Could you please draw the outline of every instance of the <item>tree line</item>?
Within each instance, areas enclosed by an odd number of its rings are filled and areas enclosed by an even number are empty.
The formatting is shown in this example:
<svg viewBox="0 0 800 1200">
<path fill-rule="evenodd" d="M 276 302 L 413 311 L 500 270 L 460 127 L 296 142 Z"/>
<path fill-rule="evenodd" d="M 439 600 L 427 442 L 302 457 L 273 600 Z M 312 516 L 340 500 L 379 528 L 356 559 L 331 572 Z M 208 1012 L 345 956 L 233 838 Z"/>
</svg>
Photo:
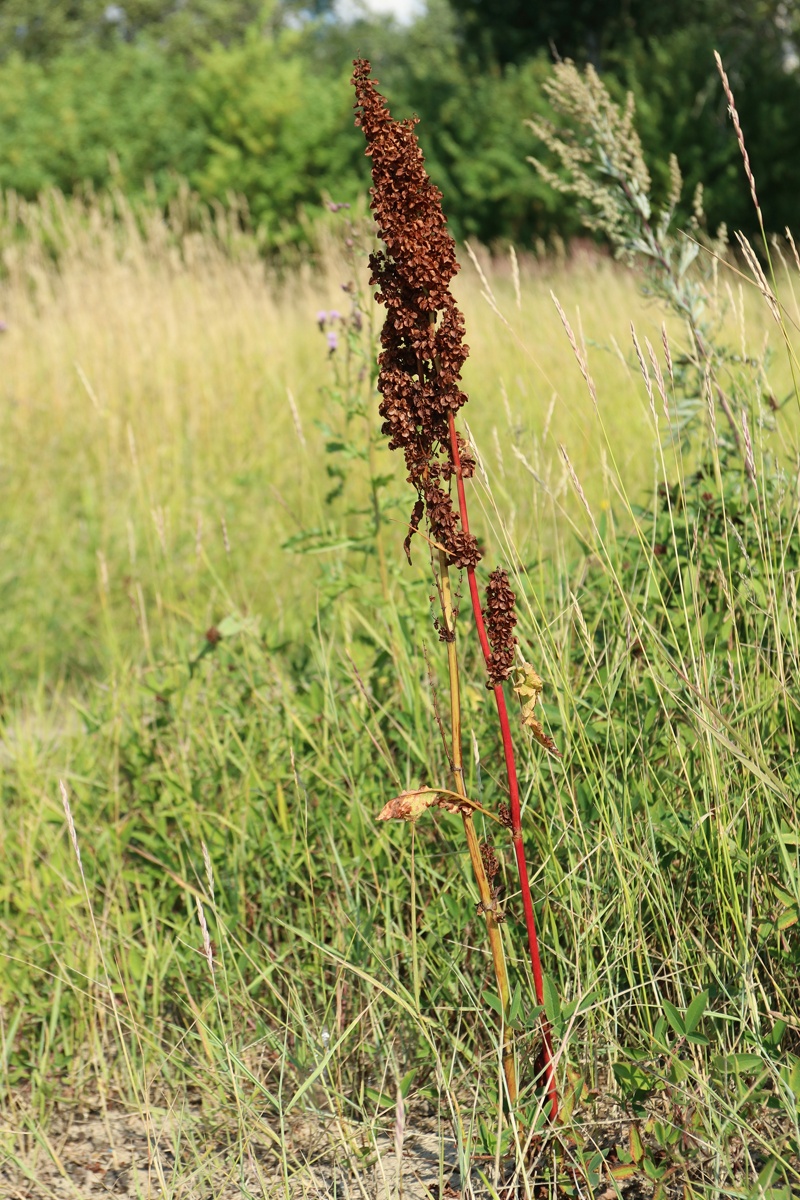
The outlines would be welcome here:
<svg viewBox="0 0 800 1200">
<path fill-rule="evenodd" d="M 431 174 L 442 189 L 455 234 L 493 243 L 511 240 L 522 246 L 580 231 L 578 219 L 537 175 L 526 159 L 539 150 L 524 118 L 548 113 L 542 86 L 558 56 L 593 63 L 620 98 L 630 89 L 636 98 L 639 129 L 657 188 L 669 188 L 668 154 L 676 153 L 685 178 L 687 208 L 696 183 L 703 182 L 708 221 L 751 229 L 754 219 L 712 54 L 721 51 L 733 84 L 768 228 L 793 226 L 800 187 L 800 72 L 797 53 L 800 19 L 796 0 L 675 0 L 668 5 L 626 0 L 430 0 L 426 14 L 404 29 L 380 18 L 343 24 L 324 0 L 4 0 L 0 9 L 0 186 L 31 198 L 44 189 L 119 186 L 132 197 L 149 191 L 164 204 L 184 180 L 207 202 L 241 194 L 272 245 L 301 240 L 325 193 L 338 202 L 352 201 L 368 187 L 368 165 L 352 128 L 350 61 L 355 54 L 369 56 L 397 114 L 417 112 L 425 124 L 425 147 Z"/>
</svg>

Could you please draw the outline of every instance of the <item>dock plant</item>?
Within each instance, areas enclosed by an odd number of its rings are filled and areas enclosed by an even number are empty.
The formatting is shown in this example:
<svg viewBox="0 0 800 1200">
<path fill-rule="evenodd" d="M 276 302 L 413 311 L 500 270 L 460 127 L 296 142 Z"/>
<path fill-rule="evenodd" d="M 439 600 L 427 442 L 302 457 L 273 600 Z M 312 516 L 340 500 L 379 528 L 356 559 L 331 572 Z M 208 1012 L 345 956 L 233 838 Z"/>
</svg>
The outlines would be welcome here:
<svg viewBox="0 0 800 1200">
<path fill-rule="evenodd" d="M 469 352 L 464 340 L 464 320 L 449 287 L 459 267 L 442 205 L 442 195 L 429 178 L 415 130 L 417 118 L 394 120 L 365 60 L 355 60 L 353 81 L 357 112 L 356 122 L 365 135 L 372 172 L 371 207 L 383 247 L 369 257 L 376 302 L 385 307 L 377 387 L 381 397 L 379 408 L 390 449 L 402 451 L 414 498 L 404 548 L 410 560 L 413 537 L 418 534 L 429 548 L 441 613 L 436 625 L 447 652 L 450 701 L 449 755 L 453 789 L 424 788 L 387 803 L 380 818 L 413 819 L 435 805 L 460 814 L 486 925 L 502 1014 L 502 1056 L 508 1099 L 513 1107 L 519 1092 L 510 1022 L 510 993 L 501 928 L 503 917 L 492 880 L 498 869 L 494 847 L 480 843 L 475 826 L 475 803 L 466 792 L 463 763 L 460 697 L 460 669 L 451 570 L 466 572 L 474 623 L 486 667 L 487 685 L 494 695 L 509 798 L 492 817 L 509 832 L 519 878 L 533 982 L 542 1025 L 539 1066 L 551 1118 L 557 1116 L 558 1104 L 551 1033 L 544 1012 L 544 983 L 522 831 L 519 786 L 504 686 L 515 671 L 518 691 L 527 700 L 522 716 L 548 752 L 558 751 L 532 713 L 542 683 L 530 663 L 516 668 L 516 598 L 502 567 L 490 573 L 482 603 L 477 572 L 481 557 L 478 541 L 470 529 L 466 485 L 477 466 L 471 448 L 457 428 L 456 417 L 468 399 L 461 385 L 461 372 Z"/>
</svg>

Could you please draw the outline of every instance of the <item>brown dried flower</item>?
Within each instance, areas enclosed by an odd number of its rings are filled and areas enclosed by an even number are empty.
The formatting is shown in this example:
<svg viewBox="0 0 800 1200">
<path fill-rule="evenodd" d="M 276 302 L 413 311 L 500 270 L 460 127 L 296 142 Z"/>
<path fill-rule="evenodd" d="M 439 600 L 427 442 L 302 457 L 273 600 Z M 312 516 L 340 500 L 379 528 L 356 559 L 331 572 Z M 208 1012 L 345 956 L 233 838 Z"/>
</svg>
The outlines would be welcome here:
<svg viewBox="0 0 800 1200">
<path fill-rule="evenodd" d="M 488 662 L 489 686 L 493 688 L 507 679 L 514 665 L 517 640 L 513 632 L 517 619 L 515 611 L 516 597 L 509 584 L 507 572 L 501 568 L 497 568 L 489 577 L 486 594 L 486 607 L 483 611 L 492 652 Z"/>
<path fill-rule="evenodd" d="M 449 494 L 442 486 L 456 470 L 449 449 L 449 414 L 457 412 L 467 399 L 460 387 L 461 371 L 469 349 L 463 342 L 464 320 L 448 288 L 459 268 L 441 204 L 441 194 L 429 178 L 414 130 L 418 118 L 394 121 L 373 78 L 368 60 L 355 60 L 353 82 L 358 113 L 355 123 L 363 129 L 372 163 L 371 205 L 384 249 L 370 256 L 371 283 L 377 286 L 376 300 L 388 309 L 381 337 L 378 389 L 382 396 L 379 408 L 390 449 L 403 449 L 409 480 L 425 504 L 432 541 L 442 546 L 456 567 L 475 566 L 480 556 L 476 540 L 463 530 Z M 419 508 L 415 505 L 405 551 L 419 522 Z M 474 461 L 467 451 L 464 475 L 474 470 Z"/>
<path fill-rule="evenodd" d="M 487 877 L 491 882 L 497 874 L 499 870 L 499 864 L 494 850 L 491 844 L 487 842 L 482 842 L 480 846 L 481 857 Z"/>
</svg>

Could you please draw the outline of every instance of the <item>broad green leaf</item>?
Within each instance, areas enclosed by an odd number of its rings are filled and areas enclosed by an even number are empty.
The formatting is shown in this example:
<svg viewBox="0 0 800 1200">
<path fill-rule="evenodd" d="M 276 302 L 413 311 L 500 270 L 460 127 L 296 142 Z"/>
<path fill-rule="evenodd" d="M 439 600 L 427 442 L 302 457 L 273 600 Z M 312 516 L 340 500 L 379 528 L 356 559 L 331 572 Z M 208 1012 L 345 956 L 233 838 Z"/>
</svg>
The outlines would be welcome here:
<svg viewBox="0 0 800 1200">
<path fill-rule="evenodd" d="M 738 1053 L 725 1056 L 716 1056 L 713 1061 L 714 1067 L 718 1070 L 725 1072 L 743 1073 L 752 1074 L 763 1069 L 764 1063 L 759 1055 L 745 1053 Z"/>
<path fill-rule="evenodd" d="M 684 1022 L 686 1033 L 692 1033 L 695 1029 L 702 1017 L 706 1009 L 708 1001 L 708 992 L 704 991 L 696 997 L 692 1001 L 686 1011 Z"/>
<path fill-rule="evenodd" d="M 503 1017 L 503 1006 L 498 996 L 490 991 L 483 992 L 483 998 L 490 1008 L 499 1016 Z"/>
<path fill-rule="evenodd" d="M 648 1155 L 642 1161 L 641 1165 L 645 1175 L 652 1181 L 657 1182 L 662 1179 L 667 1168 L 656 1164 Z"/>
<path fill-rule="evenodd" d="M 767 1045 L 775 1049 L 779 1046 L 787 1027 L 787 1023 L 779 1018 L 775 1023 L 769 1034 L 764 1040 Z"/>
<path fill-rule="evenodd" d="M 551 1024 L 555 1025 L 560 1022 L 561 1016 L 561 1003 L 559 995 L 552 981 L 549 976 L 545 975 L 543 979 L 543 996 L 546 1015 Z"/>
<path fill-rule="evenodd" d="M 686 1030 L 684 1022 L 677 1009 L 669 1001 L 665 1000 L 662 1003 L 664 1013 L 672 1029 L 681 1037 L 685 1036 Z"/>
<path fill-rule="evenodd" d="M 665 1036 L 667 1029 L 667 1022 L 665 1017 L 661 1016 L 657 1022 L 653 1034 L 653 1039 L 660 1048 L 664 1049 L 668 1048 Z"/>
<path fill-rule="evenodd" d="M 771 1185 L 777 1171 L 779 1163 L 777 1158 L 771 1156 L 767 1161 L 761 1170 L 755 1183 L 749 1193 L 749 1197 L 753 1200 L 759 1200 L 767 1194 L 767 1190 Z"/>
<path fill-rule="evenodd" d="M 689 1069 L 687 1065 L 677 1057 L 673 1057 L 670 1066 L 669 1077 L 672 1083 L 682 1083 L 689 1077 Z"/>
<path fill-rule="evenodd" d="M 511 1026 L 515 1023 L 519 1015 L 522 997 L 521 984 L 517 983 L 510 1003 L 508 1017 L 508 1022 Z"/>
<path fill-rule="evenodd" d="M 778 917 L 775 923 L 777 930 L 782 932 L 798 923 L 799 916 L 797 906 L 785 912 Z"/>
<path fill-rule="evenodd" d="M 786 1082 L 797 1100 L 800 1101 L 800 1058 L 796 1058 L 786 1070 Z"/>
</svg>

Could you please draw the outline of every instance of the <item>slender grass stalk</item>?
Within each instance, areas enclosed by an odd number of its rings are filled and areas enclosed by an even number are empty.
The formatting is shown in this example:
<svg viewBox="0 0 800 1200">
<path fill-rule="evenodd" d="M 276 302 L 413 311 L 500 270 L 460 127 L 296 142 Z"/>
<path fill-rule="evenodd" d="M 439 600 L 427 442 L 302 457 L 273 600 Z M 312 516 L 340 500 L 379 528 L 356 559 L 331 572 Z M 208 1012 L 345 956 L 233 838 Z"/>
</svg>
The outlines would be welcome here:
<svg viewBox="0 0 800 1200">
<path fill-rule="evenodd" d="M 754 255 L 748 255 L 748 243 L 742 234 L 737 235 L 754 274 L 756 284 L 764 297 L 780 329 L 787 353 L 795 399 L 800 406 L 800 387 L 797 373 L 800 366 L 787 330 L 783 309 L 778 299 L 778 284 L 753 172 L 733 92 L 720 55 L 715 49 L 714 56 L 728 106 L 728 111 L 733 124 L 752 200 L 756 213 L 772 285 L 771 289 L 764 279 Z"/>
<path fill-rule="evenodd" d="M 411 891 L 410 900 L 412 963 L 413 992 L 415 1004 L 418 1010 L 420 1005 L 421 983 L 419 960 L 419 950 L 417 926 L 416 881 L 416 858 L 415 854 L 416 842 L 416 829 L 412 824 L 411 839 Z"/>
</svg>

